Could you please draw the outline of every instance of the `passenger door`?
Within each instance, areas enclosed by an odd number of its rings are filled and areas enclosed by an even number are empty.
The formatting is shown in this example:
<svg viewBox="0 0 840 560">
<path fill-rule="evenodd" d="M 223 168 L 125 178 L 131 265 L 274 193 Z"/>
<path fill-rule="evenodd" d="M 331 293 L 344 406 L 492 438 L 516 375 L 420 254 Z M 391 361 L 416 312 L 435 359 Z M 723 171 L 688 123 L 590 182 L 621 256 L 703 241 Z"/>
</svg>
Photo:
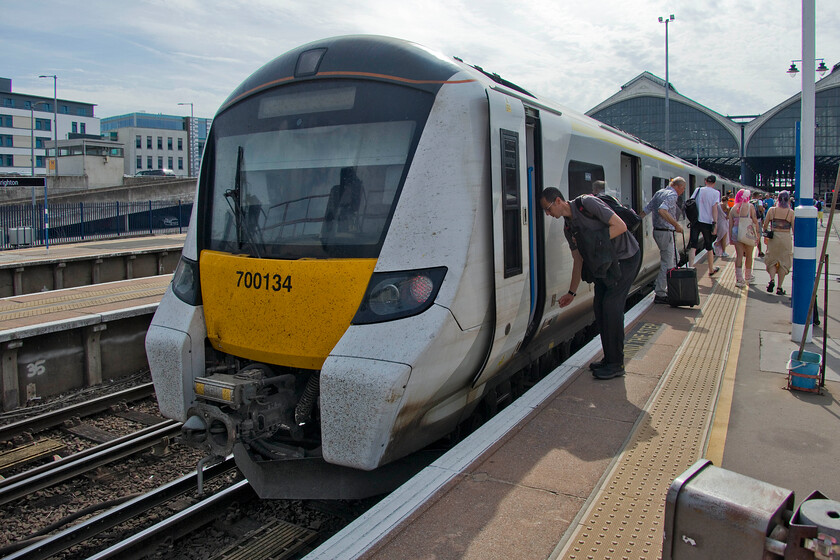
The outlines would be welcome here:
<svg viewBox="0 0 840 560">
<path fill-rule="evenodd" d="M 472 383 L 475 387 L 488 377 L 517 350 L 525 335 L 531 307 L 529 238 L 528 229 L 528 208 L 525 112 L 522 101 L 488 88 L 490 132 L 491 190 L 495 295 L 495 330 L 493 344 L 482 371 Z"/>
</svg>

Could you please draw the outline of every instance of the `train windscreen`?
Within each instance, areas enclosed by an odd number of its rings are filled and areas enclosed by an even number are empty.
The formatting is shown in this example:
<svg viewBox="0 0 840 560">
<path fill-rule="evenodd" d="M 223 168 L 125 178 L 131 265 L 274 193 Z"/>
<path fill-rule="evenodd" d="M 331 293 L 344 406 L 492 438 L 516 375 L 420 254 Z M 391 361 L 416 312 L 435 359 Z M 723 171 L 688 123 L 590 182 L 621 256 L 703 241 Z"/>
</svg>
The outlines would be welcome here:
<svg viewBox="0 0 840 560">
<path fill-rule="evenodd" d="M 229 108 L 215 119 L 205 158 L 210 162 L 209 193 L 205 207 L 205 246 L 210 249 L 265 258 L 368 258 L 378 256 L 404 177 L 434 99 L 429 93 L 390 83 L 345 80 L 341 81 L 313 81 L 280 87 L 258 94 Z"/>
</svg>

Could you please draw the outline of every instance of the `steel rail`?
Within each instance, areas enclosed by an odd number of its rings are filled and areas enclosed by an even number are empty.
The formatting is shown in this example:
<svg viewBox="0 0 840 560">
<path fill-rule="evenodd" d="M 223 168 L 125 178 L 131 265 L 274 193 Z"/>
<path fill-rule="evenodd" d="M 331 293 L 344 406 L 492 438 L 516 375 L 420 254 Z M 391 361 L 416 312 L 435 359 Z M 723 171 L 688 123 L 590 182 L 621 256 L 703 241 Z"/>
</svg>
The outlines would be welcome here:
<svg viewBox="0 0 840 560">
<path fill-rule="evenodd" d="M 11 554 L 5 556 L 3 560 L 40 560 L 48 558 L 72 546 L 89 539 L 109 529 L 198 487 L 196 473 L 191 473 L 143 495 L 137 497 L 87 520 L 36 542 Z M 204 470 L 205 480 L 224 474 L 236 467 L 231 455 L 222 462 Z M 247 480 L 238 485 L 247 485 Z M 199 501 L 199 505 L 210 499 Z"/>
<path fill-rule="evenodd" d="M 233 503 L 242 499 L 249 494 L 254 494 L 247 480 L 243 480 L 230 487 L 110 547 L 88 558 L 88 560 L 103 560 L 109 558 L 118 558 L 122 560 L 131 560 L 143 558 L 151 553 L 164 542 L 171 542 L 217 519 L 222 512 Z"/>
<path fill-rule="evenodd" d="M 180 430 L 181 423 L 173 420 L 167 420 L 156 425 L 56 461 L 16 475 L 0 482 L 0 506 L 33 492 L 43 489 L 123 458 L 140 452 L 154 445 L 162 439 L 175 434 Z"/>
<path fill-rule="evenodd" d="M 153 383 L 146 383 L 115 393 L 66 407 L 47 413 L 39 415 L 0 427 L 0 442 L 9 440 L 28 431 L 34 433 L 56 426 L 73 417 L 84 417 L 104 411 L 116 403 L 123 401 L 137 401 L 154 394 Z"/>
</svg>

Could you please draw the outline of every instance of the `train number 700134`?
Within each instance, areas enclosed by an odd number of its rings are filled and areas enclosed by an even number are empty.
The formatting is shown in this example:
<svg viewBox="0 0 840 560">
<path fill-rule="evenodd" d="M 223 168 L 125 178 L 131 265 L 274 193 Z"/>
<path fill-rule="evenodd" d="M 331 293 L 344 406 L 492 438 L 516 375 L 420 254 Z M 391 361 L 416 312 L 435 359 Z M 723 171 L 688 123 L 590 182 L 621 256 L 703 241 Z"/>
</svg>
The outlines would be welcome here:
<svg viewBox="0 0 840 560">
<path fill-rule="evenodd" d="M 236 271 L 237 277 L 236 287 L 241 288 L 271 291 L 277 292 L 284 289 L 288 292 L 292 291 L 291 275 L 284 277 L 279 274 L 275 274 L 271 275 L 268 273 L 263 274 L 250 272 Z"/>
</svg>

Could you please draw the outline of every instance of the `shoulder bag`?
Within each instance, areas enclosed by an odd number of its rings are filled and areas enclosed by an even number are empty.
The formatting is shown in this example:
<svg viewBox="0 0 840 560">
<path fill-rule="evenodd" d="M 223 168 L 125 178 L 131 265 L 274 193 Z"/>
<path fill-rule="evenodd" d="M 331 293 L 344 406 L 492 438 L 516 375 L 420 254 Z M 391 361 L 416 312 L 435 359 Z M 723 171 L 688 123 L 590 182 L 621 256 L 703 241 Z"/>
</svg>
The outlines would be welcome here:
<svg viewBox="0 0 840 560">
<path fill-rule="evenodd" d="M 758 237 L 753 220 L 749 214 L 749 204 L 747 204 L 748 213 L 747 217 L 741 216 L 741 210 L 744 206 L 743 202 L 739 207 L 738 216 L 738 226 L 737 241 L 745 245 L 752 246 L 756 244 Z"/>
</svg>

